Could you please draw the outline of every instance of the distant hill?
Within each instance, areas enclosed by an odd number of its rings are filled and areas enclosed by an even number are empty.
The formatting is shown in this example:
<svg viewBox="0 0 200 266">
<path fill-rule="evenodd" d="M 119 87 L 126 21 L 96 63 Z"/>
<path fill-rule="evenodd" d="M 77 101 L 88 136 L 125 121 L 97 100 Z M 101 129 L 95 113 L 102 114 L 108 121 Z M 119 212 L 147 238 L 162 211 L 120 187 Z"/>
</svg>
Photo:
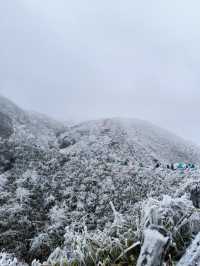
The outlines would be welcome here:
<svg viewBox="0 0 200 266">
<path fill-rule="evenodd" d="M 46 116 L 35 112 L 31 112 L 25 111 L 20 108 L 12 102 L 6 98 L 0 95 L 0 112 L 1 120 L 5 122 L 1 125 L 1 129 L 0 134 L 6 138 L 4 131 L 8 131 L 7 137 L 9 137 L 11 132 L 13 132 L 13 138 L 15 138 L 15 141 L 31 142 L 38 145 L 43 146 L 48 146 L 48 142 L 56 141 L 56 134 L 64 131 L 66 127 L 61 123 L 50 118 Z"/>
<path fill-rule="evenodd" d="M 101 151 L 105 156 L 109 156 L 115 158 L 127 160 L 132 163 L 136 162 L 148 165 L 153 163 L 157 160 L 163 163 L 170 163 L 182 161 L 186 161 L 199 162 L 200 158 L 200 150 L 196 146 L 165 130 L 145 121 L 134 119 L 121 119 L 116 118 L 112 119 L 108 119 L 86 122 L 72 127 L 62 136 L 61 143 L 61 148 L 68 147 L 71 152 L 77 152 L 79 148 L 81 152 L 89 153 L 93 156 L 95 156 L 95 145 L 99 152 Z"/>
</svg>

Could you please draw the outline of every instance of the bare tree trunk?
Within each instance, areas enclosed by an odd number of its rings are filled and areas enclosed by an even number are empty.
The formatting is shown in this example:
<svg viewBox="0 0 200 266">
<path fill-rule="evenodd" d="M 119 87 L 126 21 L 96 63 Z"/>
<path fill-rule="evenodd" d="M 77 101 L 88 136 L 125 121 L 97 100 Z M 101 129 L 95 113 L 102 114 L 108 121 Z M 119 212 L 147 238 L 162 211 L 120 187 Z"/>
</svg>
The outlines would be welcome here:
<svg viewBox="0 0 200 266">
<path fill-rule="evenodd" d="M 186 251 L 185 255 L 182 258 L 177 265 L 178 266 L 196 266 L 200 265 L 200 232 L 196 237 L 195 239 L 190 246 Z"/>
<path fill-rule="evenodd" d="M 141 250 L 139 258 L 137 264 L 137 266 L 161 266 L 163 263 L 166 254 L 169 247 L 170 239 L 169 234 L 168 236 L 166 232 L 163 228 L 156 226 L 151 226 L 144 231 L 144 241 Z"/>
</svg>

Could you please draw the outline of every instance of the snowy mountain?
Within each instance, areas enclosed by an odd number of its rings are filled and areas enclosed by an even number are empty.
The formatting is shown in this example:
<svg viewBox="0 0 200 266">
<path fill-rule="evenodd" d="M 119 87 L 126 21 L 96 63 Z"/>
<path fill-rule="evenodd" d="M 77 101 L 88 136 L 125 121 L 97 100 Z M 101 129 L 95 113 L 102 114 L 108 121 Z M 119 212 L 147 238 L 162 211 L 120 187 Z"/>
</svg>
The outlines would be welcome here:
<svg viewBox="0 0 200 266">
<path fill-rule="evenodd" d="M 0 117 L 3 122 L 0 134 L 3 134 L 5 138 L 10 136 L 12 132 L 14 133 L 12 137 L 17 141 L 21 141 L 29 143 L 31 142 L 38 145 L 43 146 L 48 146 L 48 141 L 53 142 L 51 141 L 56 141 L 56 134 L 63 131 L 66 127 L 61 123 L 50 118 L 44 115 L 33 112 L 27 112 L 23 110 L 17 106 L 12 102 L 6 98 L 0 95 Z M 8 134 L 4 134 L 7 130 Z"/>
<path fill-rule="evenodd" d="M 69 131 L 62 135 L 61 144 L 61 148 L 67 148 L 72 152 L 76 152 L 80 149 L 80 152 L 87 152 L 95 156 L 95 151 L 101 152 L 105 156 L 113 156 L 113 160 L 122 160 L 122 158 L 127 160 L 131 163 L 145 163 L 146 165 L 150 165 L 156 161 L 160 161 L 162 163 L 172 163 L 182 161 L 199 162 L 200 149 L 188 142 L 180 138 L 169 132 L 151 124 L 145 121 L 133 119 L 103 119 L 105 120 L 92 121 L 83 123 L 70 128 Z"/>
<path fill-rule="evenodd" d="M 64 254 L 71 259 L 77 256 L 74 240 L 81 244 L 90 233 L 90 240 L 95 241 L 112 246 L 114 242 L 124 246 L 125 238 L 131 235 L 132 239 L 140 241 L 142 236 L 137 231 L 147 223 L 140 222 L 143 211 L 142 207 L 148 198 L 154 197 L 153 208 L 158 208 L 164 220 L 162 197 L 166 194 L 170 197 L 177 197 L 181 200 L 168 199 L 167 203 L 178 208 L 184 206 L 174 219 L 178 219 L 190 211 L 191 205 L 198 209 L 198 201 L 195 196 L 182 203 L 182 196 L 190 193 L 190 183 L 193 188 L 200 176 L 199 170 L 178 172 L 167 168 L 167 164 L 183 161 L 199 164 L 200 156 L 200 151 L 198 147 L 174 135 L 147 122 L 134 119 L 105 119 L 86 122 L 66 127 L 60 123 L 40 114 L 27 112 L 21 109 L 7 99 L 0 97 L 0 245 L 0 251 L 3 250 L 29 262 L 36 259 L 44 262 L 55 249 L 58 254 Z M 64 249 L 58 252 L 58 247 Z M 7 255 L 2 255 L 6 261 Z"/>
</svg>

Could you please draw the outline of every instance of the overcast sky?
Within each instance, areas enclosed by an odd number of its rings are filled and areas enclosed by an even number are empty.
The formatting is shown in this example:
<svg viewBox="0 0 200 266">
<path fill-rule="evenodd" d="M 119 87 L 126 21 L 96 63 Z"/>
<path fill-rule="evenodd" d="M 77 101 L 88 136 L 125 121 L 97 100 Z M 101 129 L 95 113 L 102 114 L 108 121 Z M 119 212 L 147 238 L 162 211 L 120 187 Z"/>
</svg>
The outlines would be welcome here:
<svg viewBox="0 0 200 266">
<path fill-rule="evenodd" d="M 200 15 L 200 0 L 168 0 L 164 1 L 156 0 L 24 0 L 1 0 L 0 5 L 0 93 L 8 97 L 24 108 L 38 111 L 63 120 L 73 119 L 78 120 L 106 117 L 133 117 L 145 119 L 169 129 L 182 136 L 200 143 Z"/>
</svg>

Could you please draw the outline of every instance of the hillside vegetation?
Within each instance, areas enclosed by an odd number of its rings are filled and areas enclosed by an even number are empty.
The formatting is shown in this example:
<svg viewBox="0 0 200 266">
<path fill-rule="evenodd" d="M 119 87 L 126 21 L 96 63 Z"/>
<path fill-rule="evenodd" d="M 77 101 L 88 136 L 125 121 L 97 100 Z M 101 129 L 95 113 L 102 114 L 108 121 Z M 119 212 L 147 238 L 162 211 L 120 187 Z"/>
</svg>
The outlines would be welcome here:
<svg viewBox="0 0 200 266">
<path fill-rule="evenodd" d="M 194 266 L 196 262 L 200 263 L 200 252 L 197 244 L 200 230 L 200 173 L 199 169 L 200 151 L 198 147 L 166 131 L 147 122 L 134 119 L 107 119 L 85 122 L 80 124 L 68 126 L 40 114 L 27 112 L 21 109 L 7 99 L 0 97 L 0 249 L 0 265 L 5 266 L 29 265 L 38 266 L 45 262 L 45 265 L 95 265 L 104 266 L 117 265 L 155 266 L 164 265 Z M 178 162 L 190 162 L 195 164 L 195 169 L 179 170 L 174 171 L 166 166 Z"/>
</svg>

